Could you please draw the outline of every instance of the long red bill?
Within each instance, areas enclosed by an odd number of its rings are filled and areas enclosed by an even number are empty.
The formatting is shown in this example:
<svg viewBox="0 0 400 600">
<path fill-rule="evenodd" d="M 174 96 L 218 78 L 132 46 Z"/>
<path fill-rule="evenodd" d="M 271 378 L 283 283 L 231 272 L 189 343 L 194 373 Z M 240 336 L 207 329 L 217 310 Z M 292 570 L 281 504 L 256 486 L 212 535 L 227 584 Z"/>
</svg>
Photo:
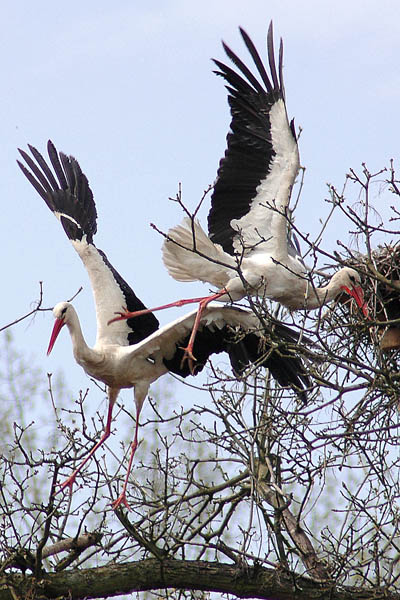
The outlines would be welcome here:
<svg viewBox="0 0 400 600">
<path fill-rule="evenodd" d="M 47 357 L 51 352 L 52 350 L 56 340 L 61 330 L 61 329 L 65 324 L 65 320 L 63 319 L 56 319 L 54 325 L 51 336 L 47 352 Z"/>
<path fill-rule="evenodd" d="M 363 290 L 361 286 L 353 286 L 351 289 L 344 285 L 343 288 L 350 296 L 354 298 L 358 306 L 362 311 L 364 316 L 369 319 L 370 318 L 368 309 L 367 305 L 364 300 L 364 294 Z"/>
</svg>

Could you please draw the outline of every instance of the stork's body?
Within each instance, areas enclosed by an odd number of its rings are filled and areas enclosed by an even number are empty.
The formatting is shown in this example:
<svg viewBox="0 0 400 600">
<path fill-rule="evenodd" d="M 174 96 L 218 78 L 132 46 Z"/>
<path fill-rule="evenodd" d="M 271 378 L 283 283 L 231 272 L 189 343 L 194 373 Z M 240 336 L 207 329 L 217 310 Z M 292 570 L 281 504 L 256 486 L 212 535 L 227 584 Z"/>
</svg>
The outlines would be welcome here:
<svg viewBox="0 0 400 600">
<path fill-rule="evenodd" d="M 359 274 L 354 269 L 344 268 L 337 272 L 326 286 L 318 289 L 312 282 L 297 247 L 289 235 L 289 204 L 291 193 L 300 165 L 298 146 L 293 121 L 289 122 L 286 110 L 282 71 L 283 67 L 283 47 L 281 41 L 277 68 L 274 53 L 272 22 L 267 37 L 269 75 L 251 39 L 242 28 L 240 32 L 258 72 L 256 77 L 227 45 L 223 45 L 236 70 L 215 59 L 219 71 L 215 71 L 227 81 L 228 99 L 232 117 L 225 155 L 221 160 L 211 199 L 211 209 L 208 216 L 208 236 L 196 220 L 186 217 L 181 224 L 169 230 L 163 246 L 163 259 L 170 275 L 179 281 L 203 281 L 215 287 L 216 293 L 201 299 L 199 305 L 199 318 L 204 307 L 212 300 L 235 301 L 249 295 L 256 295 L 276 301 L 291 309 L 308 310 L 318 308 L 332 300 L 343 291 L 349 293 L 367 316 Z M 152 311 L 199 300 L 188 299 L 153 308 Z M 192 347 L 195 331 L 187 349 L 188 357 L 193 360 Z M 129 311 L 124 316 L 131 318 L 136 315 Z"/>
<path fill-rule="evenodd" d="M 70 332 L 75 360 L 90 376 L 108 385 L 109 406 L 105 430 L 101 438 L 74 472 L 61 486 L 71 488 L 78 472 L 110 435 L 113 406 L 121 388 L 133 388 L 136 407 L 136 426 L 126 478 L 121 494 L 112 506 L 127 505 L 125 493 L 133 457 L 137 446 L 139 416 L 150 384 L 169 371 L 184 377 L 194 373 L 188 364 L 182 361 L 183 355 L 182 345 L 188 344 L 191 331 L 195 323 L 196 311 L 160 329 L 156 317 L 149 312 L 133 291 L 108 261 L 104 253 L 94 245 L 93 238 L 97 228 L 97 215 L 92 193 L 86 177 L 82 172 L 76 159 L 57 152 L 50 141 L 48 147 L 49 157 L 56 177 L 40 153 L 30 145 L 34 161 L 24 150 L 20 152 L 28 167 L 19 162 L 21 169 L 51 210 L 60 221 L 67 235 L 88 271 L 95 299 L 97 322 L 97 338 L 94 347 L 90 348 L 85 341 L 76 311 L 69 302 L 61 302 L 54 307 L 55 322 L 48 349 L 50 353 L 62 327 L 66 325 Z M 224 351 L 228 352 L 233 370 L 239 374 L 252 362 L 257 362 L 268 368 L 281 385 L 295 387 L 298 394 L 304 399 L 304 389 L 310 384 L 300 361 L 294 354 L 282 356 L 278 349 L 271 351 L 271 346 L 265 338 L 257 318 L 251 312 L 217 305 L 208 307 L 201 317 L 195 349 L 197 356 L 196 373 L 201 371 L 210 355 Z M 146 314 L 108 326 L 109 319 L 122 305 L 133 311 L 144 310 Z M 292 330 L 278 323 L 275 328 L 277 338 L 296 343 L 298 336 Z"/>
<path fill-rule="evenodd" d="M 237 301 L 248 295 L 256 295 L 276 301 L 292 310 L 310 310 L 318 308 L 331 301 L 344 291 L 355 297 L 359 306 L 363 306 L 362 291 L 359 287 L 360 277 L 354 269 L 346 267 L 335 273 L 327 285 L 319 288 L 315 287 L 310 280 L 307 270 L 301 260 L 288 254 L 285 258 L 279 252 L 273 253 L 263 252 L 261 242 L 259 250 L 250 253 L 239 261 L 210 240 L 197 222 L 192 223 L 191 218 L 185 218 L 183 223 L 170 230 L 167 235 L 172 241 L 165 242 L 163 249 L 163 258 L 170 274 L 179 281 L 192 281 L 199 280 L 210 283 L 221 290 L 211 297 L 212 300 L 229 301 Z M 193 239 L 195 239 L 195 252 L 193 248 Z M 221 263 L 228 266 L 221 268 Z M 188 251 L 181 247 L 193 249 Z M 357 287 L 357 293 L 353 292 Z"/>
</svg>

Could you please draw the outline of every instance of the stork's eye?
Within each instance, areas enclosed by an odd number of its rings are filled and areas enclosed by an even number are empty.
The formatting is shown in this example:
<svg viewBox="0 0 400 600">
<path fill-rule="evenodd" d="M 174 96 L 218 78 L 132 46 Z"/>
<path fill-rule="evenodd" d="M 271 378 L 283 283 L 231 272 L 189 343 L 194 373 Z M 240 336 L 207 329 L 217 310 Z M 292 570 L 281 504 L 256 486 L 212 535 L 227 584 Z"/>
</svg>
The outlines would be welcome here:
<svg viewBox="0 0 400 600">
<path fill-rule="evenodd" d="M 61 312 L 61 315 L 64 316 L 66 314 L 67 308 L 68 307 L 64 307 Z"/>
</svg>

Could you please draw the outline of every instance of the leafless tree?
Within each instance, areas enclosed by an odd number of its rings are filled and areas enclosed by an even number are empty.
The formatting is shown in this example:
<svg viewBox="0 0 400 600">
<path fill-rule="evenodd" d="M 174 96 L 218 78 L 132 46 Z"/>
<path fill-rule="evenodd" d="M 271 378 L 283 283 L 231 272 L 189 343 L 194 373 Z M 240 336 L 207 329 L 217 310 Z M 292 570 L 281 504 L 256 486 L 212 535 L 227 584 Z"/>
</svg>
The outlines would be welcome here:
<svg viewBox="0 0 400 600">
<path fill-rule="evenodd" d="M 201 394 L 186 382 L 169 385 L 162 379 L 147 407 L 141 443 L 129 491 L 130 511 L 109 506 L 123 480 L 129 431 L 123 449 L 109 444 L 105 453 L 89 462 L 72 496 L 55 494 L 59 480 L 68 475 L 88 448 L 97 441 L 104 424 L 101 412 L 88 423 L 84 403 L 103 392 L 96 384 L 78 394 L 72 406 L 59 382 L 46 381 L 18 358 L 8 336 L 1 350 L 2 408 L 1 506 L 0 539 L 2 553 L 0 599 L 132 597 L 134 591 L 156 598 L 199 598 L 224 593 L 229 597 L 359 599 L 400 599 L 400 532 L 399 375 L 400 287 L 399 247 L 400 187 L 392 165 L 374 175 L 363 165 L 359 172 L 351 171 L 341 191 L 329 187 L 328 214 L 315 240 L 296 232 L 307 251 L 306 261 L 324 278 L 324 265 L 353 265 L 363 276 L 371 321 L 340 297 L 336 305 L 308 314 L 293 314 L 270 306 L 260 298 L 251 305 L 262 316 L 274 310 L 274 316 L 297 328 L 303 337 L 296 348 L 313 382 L 304 406 L 293 391 L 280 389 L 265 372 L 254 366 L 241 381 L 232 376 L 222 358 L 210 365 Z M 32 430 L 21 408 L 21 402 L 37 400 L 45 384 L 48 389 L 45 401 L 53 411 L 54 431 L 44 439 Z M 322 238 L 341 212 L 350 224 L 350 238 L 338 240 L 340 252 L 327 252 Z M 117 419 L 132 419 L 126 406 Z M 275 340 L 280 352 L 288 352 L 284 343 Z M 156 395 L 170 398 L 158 406 Z M 372 206 L 378 197 L 381 215 Z M 42 294 L 35 311 L 43 310 Z M 178 388 L 181 401 L 173 400 Z"/>
</svg>

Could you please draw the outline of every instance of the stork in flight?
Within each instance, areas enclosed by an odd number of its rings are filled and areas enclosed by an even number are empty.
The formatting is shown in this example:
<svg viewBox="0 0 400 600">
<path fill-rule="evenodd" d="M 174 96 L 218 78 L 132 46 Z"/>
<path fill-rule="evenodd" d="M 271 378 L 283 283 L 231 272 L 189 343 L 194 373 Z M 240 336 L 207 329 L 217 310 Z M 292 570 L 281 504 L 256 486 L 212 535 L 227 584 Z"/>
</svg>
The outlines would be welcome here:
<svg viewBox="0 0 400 600">
<path fill-rule="evenodd" d="M 152 311 L 199 301 L 198 321 L 204 308 L 211 300 L 236 301 L 248 295 L 256 295 L 274 300 L 291 309 L 308 310 L 318 308 L 334 299 L 343 291 L 353 297 L 365 316 L 368 316 L 359 274 L 353 269 L 345 267 L 335 273 L 328 284 L 318 289 L 311 281 L 298 249 L 288 234 L 288 210 L 291 193 L 300 165 L 298 146 L 293 121 L 289 122 L 286 110 L 283 80 L 283 45 L 281 39 L 277 69 L 274 53 L 272 21 L 267 36 L 269 75 L 257 50 L 246 32 L 240 27 L 240 33 L 258 72 L 257 78 L 235 53 L 223 42 L 224 50 L 236 69 L 214 59 L 218 72 L 227 82 L 228 98 L 232 117 L 225 155 L 221 160 L 211 199 L 211 207 L 208 217 L 208 237 L 197 220 L 186 217 L 181 224 L 169 230 L 163 246 L 163 259 L 170 275 L 178 281 L 201 281 L 209 283 L 219 291 L 204 298 L 186 299 L 150 309 Z M 189 361 L 194 361 L 193 345 L 196 332 L 196 324 L 185 353 Z M 131 318 L 136 315 L 130 311 L 123 311 L 118 318 Z"/>
<path fill-rule="evenodd" d="M 75 359 L 88 375 L 107 384 L 109 405 L 105 429 L 101 437 L 68 479 L 62 483 L 60 490 L 72 487 L 78 473 L 94 453 L 110 436 L 113 407 L 122 388 L 133 388 L 136 408 L 136 425 L 126 477 L 121 494 L 113 503 L 114 509 L 123 504 L 129 508 L 126 496 L 126 489 L 138 440 L 139 415 L 151 383 L 169 372 L 185 377 L 193 373 L 189 364 L 182 362 L 184 345 L 188 343 L 196 315 L 194 311 L 161 328 L 155 316 L 147 311 L 145 315 L 110 326 L 106 325 L 111 315 L 124 304 L 131 311 L 144 310 L 145 306 L 109 262 L 105 254 L 93 244 L 93 237 L 97 230 L 97 213 L 91 189 L 75 158 L 58 152 L 49 140 L 48 153 L 54 172 L 35 147 L 29 146 L 33 158 L 23 150 L 19 151 L 26 164 L 18 163 L 24 174 L 62 224 L 64 230 L 88 271 L 94 296 L 97 320 L 97 338 L 94 347 L 90 348 L 85 341 L 77 314 L 71 303 L 61 302 L 54 307 L 55 322 L 48 348 L 50 354 L 61 328 L 66 325 L 70 333 Z M 283 351 L 276 342 L 277 338 L 295 345 L 299 336 L 285 325 L 275 323 L 274 349 L 260 329 L 260 320 L 250 311 L 215 304 L 207 306 L 201 317 L 195 347 L 197 357 L 196 374 L 202 370 L 208 358 L 214 353 L 227 352 L 235 374 L 241 375 L 250 363 L 257 363 L 269 369 L 272 375 L 282 386 L 295 388 L 301 398 L 305 400 L 305 389 L 310 383 L 299 358 L 286 347 Z"/>
</svg>

